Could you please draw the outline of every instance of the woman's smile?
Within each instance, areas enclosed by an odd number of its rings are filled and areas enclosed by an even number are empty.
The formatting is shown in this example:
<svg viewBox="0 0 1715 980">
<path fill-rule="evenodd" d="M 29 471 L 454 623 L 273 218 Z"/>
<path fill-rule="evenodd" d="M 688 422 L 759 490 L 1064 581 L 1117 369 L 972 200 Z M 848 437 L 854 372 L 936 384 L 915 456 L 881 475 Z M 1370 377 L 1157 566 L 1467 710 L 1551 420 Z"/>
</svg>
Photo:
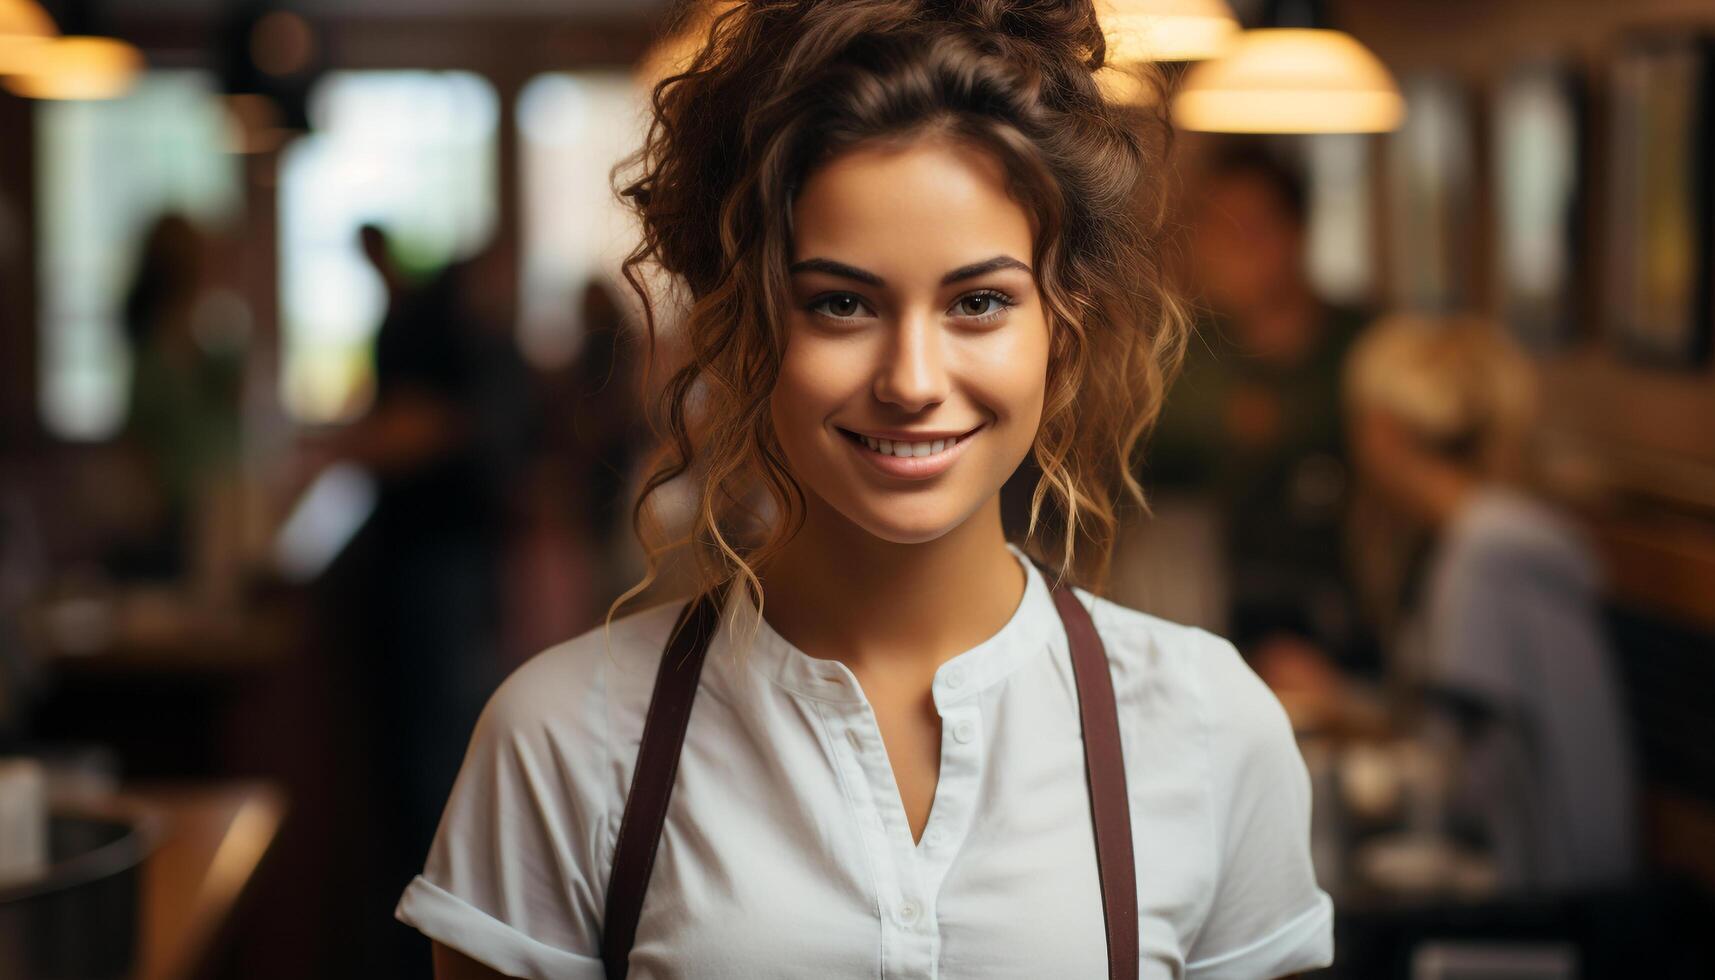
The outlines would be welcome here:
<svg viewBox="0 0 1715 980">
<path fill-rule="evenodd" d="M 986 428 L 986 424 L 960 432 L 924 432 L 894 431 L 874 434 L 835 427 L 855 453 L 886 475 L 900 478 L 917 480 L 928 479 L 944 472 L 954 464 L 966 446 Z"/>
</svg>

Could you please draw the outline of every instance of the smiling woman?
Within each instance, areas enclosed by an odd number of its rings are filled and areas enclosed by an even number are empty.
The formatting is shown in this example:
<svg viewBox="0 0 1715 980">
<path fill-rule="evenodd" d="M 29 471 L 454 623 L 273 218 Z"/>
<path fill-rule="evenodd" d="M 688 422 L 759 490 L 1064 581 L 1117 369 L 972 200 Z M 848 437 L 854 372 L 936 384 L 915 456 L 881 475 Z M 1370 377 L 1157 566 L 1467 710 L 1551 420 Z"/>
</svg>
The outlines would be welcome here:
<svg viewBox="0 0 1715 980">
<path fill-rule="evenodd" d="M 397 915 L 436 941 L 442 976 L 621 977 L 1273 977 L 1329 962 L 1331 916 L 1308 855 L 1308 782 L 1281 708 L 1225 641 L 1110 603 L 1071 583 L 1099 587 L 1121 498 L 1143 499 L 1130 466 L 1184 343 L 1184 323 L 1158 269 L 1156 120 L 1126 116 L 1095 85 L 1105 43 L 1089 0 L 783 0 L 736 5 L 716 20 L 696 60 L 655 90 L 653 125 L 626 190 L 645 232 L 628 268 L 657 265 L 689 290 L 688 359 L 666 386 L 666 448 L 638 503 L 639 532 L 659 556 L 680 547 L 697 559 L 695 596 L 620 619 L 530 660 L 495 694 L 478 726 L 425 869 L 402 897 Z M 999 489 L 1028 456 L 1042 469 L 1028 540 L 1010 545 L 1000 523 Z M 695 526 L 678 542 L 657 535 L 647 519 L 657 490 L 683 477 L 697 488 Z"/>
<path fill-rule="evenodd" d="M 805 180 L 794 203 L 788 342 L 770 398 L 773 427 L 787 465 L 805 490 L 805 524 L 786 548 L 809 546 L 833 511 L 878 539 L 903 543 L 928 542 L 964 525 L 981 508 L 999 508 L 996 491 L 1030 451 L 1041 423 L 1050 334 L 1029 264 L 1034 233 L 1027 213 L 1010 197 L 1000 163 L 945 136 L 865 145 L 826 164 Z"/>
<path fill-rule="evenodd" d="M 1101 583 L 1121 496 L 1143 499 L 1131 476 L 1134 450 L 1153 418 L 1184 343 L 1183 317 L 1161 274 L 1160 173 L 1151 164 L 1165 138 L 1164 121 L 1106 102 L 1093 80 L 1104 42 L 1089 5 L 1074 3 L 873 3 L 744 5 L 716 21 L 698 58 L 656 92 L 654 125 L 626 194 L 643 218 L 644 238 L 630 265 L 658 264 L 683 278 L 695 302 L 686 325 L 692 356 L 668 388 L 669 450 L 639 502 L 640 532 L 665 552 L 681 542 L 654 538 L 647 504 L 656 487 L 693 472 L 708 504 L 689 538 L 707 589 L 737 578 L 760 604 L 758 569 L 791 539 L 808 506 L 779 429 L 778 373 L 790 370 L 804 314 L 893 316 L 882 304 L 918 282 L 884 274 L 888 265 L 933 278 L 971 306 L 966 323 L 1015 320 L 1007 290 L 967 288 L 991 272 L 1026 287 L 1024 318 L 1038 323 L 1048 343 L 1039 428 L 1024 445 L 1045 474 L 1031 511 L 1062 514 L 1052 538 L 1033 534 L 1029 548 L 1076 582 Z M 864 262 L 804 238 L 806 220 L 886 251 L 887 261 Z M 760 525 L 748 519 L 756 490 L 766 494 L 778 519 Z M 929 254 L 936 237 L 957 239 L 957 257 Z M 799 301 L 806 287 L 827 294 L 818 308 Z M 707 402 L 704 412 L 686 410 L 693 389 Z M 888 158 L 872 170 L 849 156 L 865 159 Z M 979 255 L 986 239 L 1006 245 Z M 1022 332 L 1013 326 L 989 350 Z M 897 252 L 892 240 L 923 246 Z"/>
</svg>

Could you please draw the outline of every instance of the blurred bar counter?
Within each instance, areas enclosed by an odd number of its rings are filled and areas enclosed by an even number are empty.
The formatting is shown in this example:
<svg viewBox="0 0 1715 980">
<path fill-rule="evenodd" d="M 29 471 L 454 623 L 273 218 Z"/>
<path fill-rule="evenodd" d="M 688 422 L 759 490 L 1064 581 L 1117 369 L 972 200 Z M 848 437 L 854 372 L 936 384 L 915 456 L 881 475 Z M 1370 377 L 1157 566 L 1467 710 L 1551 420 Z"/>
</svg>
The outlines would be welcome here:
<svg viewBox="0 0 1715 980">
<path fill-rule="evenodd" d="M 290 654 L 295 633 L 291 611 L 277 603 L 245 606 L 203 604 L 174 588 L 133 588 L 88 595 L 64 597 L 40 605 L 27 620 L 35 644 L 54 671 L 76 674 L 129 673 L 230 673 L 268 666 Z"/>
<path fill-rule="evenodd" d="M 135 980 L 183 980 L 202 975 L 246 889 L 275 840 L 287 810 L 285 795 L 276 785 L 263 781 L 163 782 L 128 784 L 121 793 L 128 803 L 158 815 L 163 836 L 142 869 L 142 917 Z"/>
</svg>

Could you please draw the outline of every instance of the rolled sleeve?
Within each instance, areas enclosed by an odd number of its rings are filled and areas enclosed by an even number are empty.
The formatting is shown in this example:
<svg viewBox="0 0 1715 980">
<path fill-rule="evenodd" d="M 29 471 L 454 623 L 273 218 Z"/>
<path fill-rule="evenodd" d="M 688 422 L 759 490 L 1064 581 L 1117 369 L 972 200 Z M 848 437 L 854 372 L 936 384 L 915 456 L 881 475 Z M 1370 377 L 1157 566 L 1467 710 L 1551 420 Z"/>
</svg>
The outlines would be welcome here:
<svg viewBox="0 0 1715 980">
<path fill-rule="evenodd" d="M 1323 893 L 1313 906 L 1266 936 L 1246 946 L 1186 964 L 1187 980 L 1251 980 L 1286 976 L 1303 970 L 1328 966 L 1332 961 L 1332 934 L 1333 912 L 1331 900 Z"/>
<path fill-rule="evenodd" d="M 503 973 L 526 978 L 601 977 L 599 949 L 614 791 L 609 785 L 605 681 L 599 636 L 552 649 L 524 664 L 503 683 L 484 708 L 444 810 L 423 871 L 406 888 L 396 908 L 395 917 L 433 939 Z"/>
<path fill-rule="evenodd" d="M 1227 641 L 1210 636 L 1202 660 L 1201 682 L 1206 731 L 1212 832 L 1218 865 L 1214 895 L 1207 916 L 1189 944 L 1186 975 L 1199 978 L 1248 978 L 1275 977 L 1329 965 L 1333 956 L 1331 900 L 1315 881 L 1309 846 L 1311 792 L 1306 769 L 1287 718 L 1278 701 Z"/>
<path fill-rule="evenodd" d="M 409 884 L 395 911 L 395 917 L 430 938 L 511 977 L 568 980 L 605 980 L 603 961 L 550 946 L 491 916 L 419 875 Z"/>
</svg>

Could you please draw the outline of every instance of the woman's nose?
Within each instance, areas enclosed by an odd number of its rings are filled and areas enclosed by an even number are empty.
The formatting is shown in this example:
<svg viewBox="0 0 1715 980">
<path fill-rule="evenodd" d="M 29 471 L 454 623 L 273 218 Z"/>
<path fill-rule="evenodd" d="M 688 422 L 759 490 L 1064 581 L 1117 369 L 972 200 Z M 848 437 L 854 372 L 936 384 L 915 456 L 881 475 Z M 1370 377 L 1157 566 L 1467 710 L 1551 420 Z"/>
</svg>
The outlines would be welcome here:
<svg viewBox="0 0 1715 980">
<path fill-rule="evenodd" d="M 901 318 L 882 356 L 882 363 L 878 365 L 874 393 L 879 400 L 897 405 L 908 412 L 918 412 L 939 403 L 947 397 L 949 383 L 939 325 L 932 316 L 914 313 Z"/>
</svg>

